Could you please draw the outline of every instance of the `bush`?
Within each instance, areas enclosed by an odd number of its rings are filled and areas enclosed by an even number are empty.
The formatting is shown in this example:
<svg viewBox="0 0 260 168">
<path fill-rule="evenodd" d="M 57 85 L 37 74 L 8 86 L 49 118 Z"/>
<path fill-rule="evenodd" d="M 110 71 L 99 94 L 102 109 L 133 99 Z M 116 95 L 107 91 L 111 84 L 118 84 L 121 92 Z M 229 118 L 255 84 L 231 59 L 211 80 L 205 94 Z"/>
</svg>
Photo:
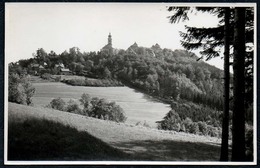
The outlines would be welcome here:
<svg viewBox="0 0 260 168">
<path fill-rule="evenodd" d="M 80 100 L 81 104 L 85 107 L 83 108 L 89 108 L 91 104 L 91 102 L 90 104 L 91 99 L 90 95 L 89 95 L 85 93 L 83 94 L 82 95 Z"/>
<path fill-rule="evenodd" d="M 51 74 L 47 73 L 43 73 L 41 76 L 42 79 L 49 80 L 51 79 Z"/>
<path fill-rule="evenodd" d="M 185 128 L 185 132 L 190 132 L 191 124 L 192 126 L 193 122 L 189 117 L 186 117 L 184 121 L 181 123 L 183 124 Z"/>
<path fill-rule="evenodd" d="M 167 130 L 171 130 L 179 132 L 181 128 L 181 123 L 180 125 L 181 120 L 178 114 L 178 113 L 175 112 L 175 110 L 170 110 L 166 115 L 162 121 L 158 122 L 159 123 L 158 126 L 159 129 Z"/>
<path fill-rule="evenodd" d="M 67 108 L 66 106 L 66 111 L 69 112 L 78 114 L 82 114 L 82 110 L 80 109 L 78 104 L 73 100 L 71 99 L 68 103 Z"/>
<path fill-rule="evenodd" d="M 199 121 L 201 122 L 198 122 L 199 131 L 203 134 L 201 135 L 207 135 L 207 126 L 206 122 Z"/>
<path fill-rule="evenodd" d="M 13 102 L 20 104 L 24 104 L 31 105 L 32 103 L 32 96 L 34 95 L 35 91 L 35 89 L 30 82 L 28 76 L 23 75 L 19 75 L 15 73 L 11 73 L 8 77 L 9 78 L 8 83 L 8 101 Z"/>
<path fill-rule="evenodd" d="M 124 122 L 126 121 L 126 117 L 123 110 L 120 106 L 116 105 L 115 102 L 108 102 L 104 99 L 92 98 L 91 102 L 92 106 L 91 111 L 90 109 L 89 116 L 92 117 L 98 118 L 100 119 L 109 120 L 117 122 Z"/>
<path fill-rule="evenodd" d="M 200 130 L 199 132 L 199 128 L 198 123 L 194 122 L 190 125 L 189 132 L 189 133 L 198 134 L 199 134 Z"/>
<path fill-rule="evenodd" d="M 207 128 L 207 135 L 211 136 L 212 137 L 218 137 L 220 135 L 218 129 L 217 128 L 210 125 L 208 125 Z"/>
<path fill-rule="evenodd" d="M 64 111 L 66 110 L 65 104 L 66 105 L 65 101 L 59 97 L 60 98 L 53 99 L 50 103 L 50 107 L 57 110 Z"/>
</svg>

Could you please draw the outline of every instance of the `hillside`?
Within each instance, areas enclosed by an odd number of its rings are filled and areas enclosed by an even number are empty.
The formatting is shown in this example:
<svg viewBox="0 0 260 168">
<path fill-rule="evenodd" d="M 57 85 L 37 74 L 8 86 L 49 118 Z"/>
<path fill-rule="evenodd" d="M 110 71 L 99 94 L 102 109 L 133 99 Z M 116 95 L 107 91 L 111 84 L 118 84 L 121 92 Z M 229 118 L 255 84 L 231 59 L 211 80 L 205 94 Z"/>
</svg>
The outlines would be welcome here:
<svg viewBox="0 0 260 168">
<path fill-rule="evenodd" d="M 126 50 L 119 50 L 115 55 L 109 55 L 99 52 L 81 53 L 77 47 L 70 48 L 69 52 L 65 51 L 61 54 L 57 54 L 54 52 L 46 53 L 42 48 L 37 50 L 36 57 L 26 60 L 21 60 L 16 63 L 9 64 L 10 72 L 15 72 L 19 74 L 25 73 L 34 75 L 36 74 L 45 77 L 50 75 L 62 75 L 64 69 L 69 70 L 68 74 L 80 75 L 93 78 L 105 79 L 104 83 L 108 83 L 112 81 L 119 81 L 124 84 L 140 91 L 167 101 L 179 101 L 180 99 L 206 105 L 214 109 L 222 110 L 222 95 L 223 91 L 222 82 L 222 72 L 221 70 L 202 61 L 198 61 L 199 57 L 192 53 L 185 50 L 177 50 L 173 51 L 169 49 L 161 48 L 159 44 L 156 44 L 149 48 L 140 46 L 135 43 Z M 70 83 L 81 84 L 87 81 L 79 81 Z"/>
<path fill-rule="evenodd" d="M 58 111 L 53 109 L 39 108 L 9 103 L 8 118 L 9 122 L 15 121 L 22 122 L 26 121 L 29 118 L 34 118 L 51 120 L 59 122 L 66 125 L 70 125 L 80 131 L 85 131 L 91 135 L 124 152 L 134 155 L 134 158 L 139 158 L 142 160 L 156 160 L 158 161 L 162 160 L 173 161 L 204 161 L 213 160 L 217 161 L 219 157 L 220 145 L 220 139 L 215 138 L 182 133 L 178 133 L 170 131 L 163 131 L 139 126 L 135 126 L 127 124 L 117 123 L 85 117 L 80 115 Z"/>
</svg>

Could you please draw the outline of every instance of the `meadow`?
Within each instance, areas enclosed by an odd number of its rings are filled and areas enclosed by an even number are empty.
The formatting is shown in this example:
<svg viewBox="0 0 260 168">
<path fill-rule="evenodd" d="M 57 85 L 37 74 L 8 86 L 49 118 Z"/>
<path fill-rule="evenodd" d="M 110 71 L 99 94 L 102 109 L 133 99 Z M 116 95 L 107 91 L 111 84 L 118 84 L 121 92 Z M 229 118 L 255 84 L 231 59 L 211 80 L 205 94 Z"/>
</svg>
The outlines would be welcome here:
<svg viewBox="0 0 260 168">
<path fill-rule="evenodd" d="M 126 123 L 129 124 L 135 125 L 138 123 L 144 124 L 151 127 L 155 128 L 157 126 L 156 121 L 160 121 L 170 109 L 169 105 L 158 101 L 148 96 L 134 90 L 128 87 L 95 87 L 73 86 L 68 85 L 58 82 L 41 82 L 37 83 L 32 83 L 36 90 L 35 94 L 33 98 L 33 102 L 34 106 L 38 107 L 42 107 L 48 105 L 53 98 L 60 97 L 66 101 L 68 101 L 71 99 L 78 101 L 78 100 L 84 92 L 88 94 L 92 97 L 104 98 L 110 101 L 115 101 L 118 105 L 122 107 L 127 117 Z"/>
<path fill-rule="evenodd" d="M 180 133 L 172 131 L 166 131 L 139 126 L 134 126 L 123 123 L 116 123 L 111 121 L 107 121 L 52 109 L 21 105 L 9 102 L 8 107 L 8 123 L 9 127 L 8 132 L 8 160 L 82 160 L 86 161 L 97 160 L 121 160 L 164 161 L 218 161 L 220 149 L 220 139 L 213 137 L 194 135 L 195 134 Z"/>
</svg>

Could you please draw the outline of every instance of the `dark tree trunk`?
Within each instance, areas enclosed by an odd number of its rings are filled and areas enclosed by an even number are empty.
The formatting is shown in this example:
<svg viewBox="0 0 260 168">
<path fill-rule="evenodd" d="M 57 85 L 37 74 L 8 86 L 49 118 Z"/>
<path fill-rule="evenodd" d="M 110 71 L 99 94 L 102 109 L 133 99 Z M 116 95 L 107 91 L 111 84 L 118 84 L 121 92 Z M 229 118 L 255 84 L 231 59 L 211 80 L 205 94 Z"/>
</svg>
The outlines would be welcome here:
<svg viewBox="0 0 260 168">
<path fill-rule="evenodd" d="M 225 18 L 224 37 L 224 103 L 223 112 L 222 131 L 222 135 L 221 150 L 220 161 L 228 161 L 228 146 L 229 126 L 229 84 L 230 84 L 229 58 L 230 48 L 229 50 L 230 44 L 230 22 L 230 8 L 228 7 L 226 8 L 225 9 Z"/>
<path fill-rule="evenodd" d="M 234 78 L 234 98 L 233 121 L 233 133 L 232 142 L 233 140 L 232 147 L 232 161 L 244 161 L 245 159 L 245 114 L 244 103 L 245 81 L 244 73 L 245 69 L 245 8 L 241 7 L 236 7 L 235 10 L 235 15 L 234 40 L 234 60 L 233 64 Z"/>
</svg>

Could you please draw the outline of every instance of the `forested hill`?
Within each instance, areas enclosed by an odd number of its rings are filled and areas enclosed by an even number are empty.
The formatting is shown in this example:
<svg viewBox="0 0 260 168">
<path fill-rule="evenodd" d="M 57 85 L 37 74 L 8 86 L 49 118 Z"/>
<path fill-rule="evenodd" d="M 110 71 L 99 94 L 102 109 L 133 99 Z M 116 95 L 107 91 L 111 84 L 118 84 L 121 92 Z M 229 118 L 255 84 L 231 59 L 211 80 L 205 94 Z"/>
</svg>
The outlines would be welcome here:
<svg viewBox="0 0 260 168">
<path fill-rule="evenodd" d="M 38 64 L 44 67 L 40 72 L 40 74 L 58 74 L 61 72 L 57 69 L 57 65 L 63 64 L 65 68 L 69 68 L 75 75 L 84 75 L 88 77 L 116 79 L 129 86 L 133 87 L 151 95 L 158 97 L 165 100 L 178 101 L 186 100 L 205 105 L 218 109 L 222 109 L 222 95 L 223 91 L 222 86 L 222 72 L 221 70 L 202 61 L 197 61 L 198 57 L 193 53 L 183 50 L 177 50 L 173 51 L 169 49 L 162 49 L 157 43 L 150 48 L 142 47 L 135 43 L 126 50 L 117 50 L 116 55 L 111 55 L 98 52 L 81 53 L 78 47 L 69 48 L 69 52 L 65 51 L 59 55 L 54 52 L 46 53 L 43 48 L 36 50 L 35 57 L 27 60 L 21 60 L 17 63 L 11 63 L 12 69 L 16 66 L 24 71 L 28 73 L 34 73 L 33 69 L 33 65 Z"/>
</svg>

